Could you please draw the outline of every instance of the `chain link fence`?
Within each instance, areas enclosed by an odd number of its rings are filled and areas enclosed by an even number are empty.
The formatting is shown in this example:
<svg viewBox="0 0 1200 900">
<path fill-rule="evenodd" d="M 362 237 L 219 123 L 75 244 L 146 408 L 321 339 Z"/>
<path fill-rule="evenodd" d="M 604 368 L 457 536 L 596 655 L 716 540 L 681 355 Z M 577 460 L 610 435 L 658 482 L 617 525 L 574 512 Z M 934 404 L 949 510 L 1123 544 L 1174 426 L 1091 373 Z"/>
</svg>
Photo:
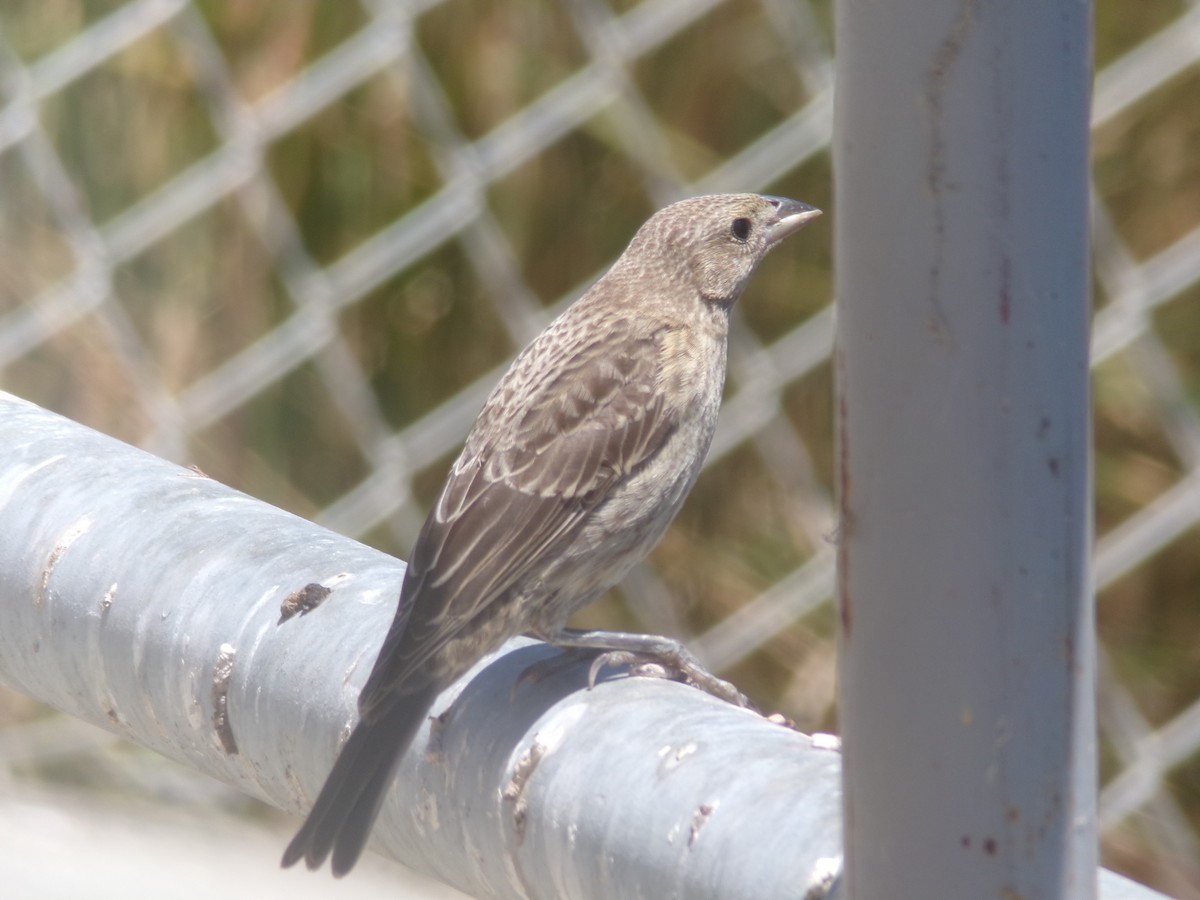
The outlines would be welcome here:
<svg viewBox="0 0 1200 900">
<path fill-rule="evenodd" d="M 517 350 L 603 270 L 649 213 L 681 195 L 760 189 L 830 208 L 831 3 L 784 0 L 547 0 L 481 5 L 466 0 L 258 3 L 57 0 L 6 3 L 0 13 L 0 387 L 404 558 L 445 471 L 489 389 Z M 1102 826 L 1106 865 L 1177 896 L 1200 896 L 1200 123 L 1200 4 L 1097 2 L 1094 187 L 1097 579 L 1101 636 Z M 586 623 L 682 635 L 706 662 L 809 730 L 835 730 L 833 666 L 832 335 L 829 228 L 818 224 L 770 259 L 735 312 L 729 390 L 709 465 L 679 521 L 649 560 L 589 613 Z M 86 738 L 15 697 L 0 698 L 0 786 L 31 774 L 51 780 L 84 770 L 103 782 L 108 738 Z"/>
</svg>

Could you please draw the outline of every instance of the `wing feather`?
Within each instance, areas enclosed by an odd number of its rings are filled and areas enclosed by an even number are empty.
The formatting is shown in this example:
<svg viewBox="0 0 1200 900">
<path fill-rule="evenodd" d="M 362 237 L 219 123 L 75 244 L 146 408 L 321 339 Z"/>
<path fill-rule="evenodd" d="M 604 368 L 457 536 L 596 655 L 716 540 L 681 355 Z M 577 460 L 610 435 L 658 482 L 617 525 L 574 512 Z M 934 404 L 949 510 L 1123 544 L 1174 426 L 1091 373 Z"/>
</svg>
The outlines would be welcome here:
<svg viewBox="0 0 1200 900">
<path fill-rule="evenodd" d="M 677 410 L 666 408 L 656 388 L 661 362 L 660 336 L 637 337 L 618 331 L 616 342 L 611 332 L 589 344 L 572 348 L 523 399 L 508 381 L 520 372 L 520 359 L 494 392 L 452 471 L 414 546 L 401 597 L 401 609 L 359 701 L 364 716 L 373 713 L 449 641 L 498 617 L 516 615 L 510 606 L 518 597 L 513 589 L 529 585 L 586 523 L 588 513 L 605 500 L 621 479 L 656 455 L 675 428 Z M 518 398 L 516 403 L 492 402 L 506 396 Z M 516 618 L 509 634 L 524 630 Z M 505 427 L 494 427 L 499 416 L 507 420 Z"/>
</svg>

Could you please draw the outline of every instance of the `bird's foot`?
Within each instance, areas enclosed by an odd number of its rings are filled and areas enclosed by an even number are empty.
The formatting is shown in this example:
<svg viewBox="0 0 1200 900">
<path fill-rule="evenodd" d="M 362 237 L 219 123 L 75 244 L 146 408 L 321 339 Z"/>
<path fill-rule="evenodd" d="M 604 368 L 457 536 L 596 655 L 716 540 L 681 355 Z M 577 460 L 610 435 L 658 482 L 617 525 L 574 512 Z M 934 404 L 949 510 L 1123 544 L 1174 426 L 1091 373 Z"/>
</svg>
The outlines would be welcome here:
<svg viewBox="0 0 1200 900">
<path fill-rule="evenodd" d="M 597 676 L 602 669 L 609 666 L 628 666 L 630 675 L 641 677 L 661 678 L 680 681 L 736 706 L 749 709 L 755 709 L 750 700 L 731 683 L 707 671 L 686 651 L 681 655 L 671 654 L 667 657 L 620 650 L 612 650 L 600 654 L 592 663 L 589 670 L 589 688 L 594 686 Z"/>
<path fill-rule="evenodd" d="M 589 688 L 594 686 L 597 677 L 604 667 L 626 665 L 630 667 L 630 674 L 637 676 L 667 678 L 685 683 L 739 707 L 755 710 L 754 706 L 734 685 L 708 672 L 696 658 L 679 641 L 659 636 L 617 632 L 563 630 L 544 639 L 564 650 L 588 650 L 601 651 L 590 666 L 588 680 Z"/>
</svg>

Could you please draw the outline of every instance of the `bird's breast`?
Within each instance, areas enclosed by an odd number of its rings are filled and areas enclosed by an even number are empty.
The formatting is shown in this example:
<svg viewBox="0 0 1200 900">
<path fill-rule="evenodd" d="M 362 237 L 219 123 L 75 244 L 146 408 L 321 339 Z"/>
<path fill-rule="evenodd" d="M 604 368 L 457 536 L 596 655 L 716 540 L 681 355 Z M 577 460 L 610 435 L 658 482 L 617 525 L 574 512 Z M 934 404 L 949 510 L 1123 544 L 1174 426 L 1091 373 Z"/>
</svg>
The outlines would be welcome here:
<svg viewBox="0 0 1200 900">
<path fill-rule="evenodd" d="M 726 368 L 726 334 L 724 329 L 689 328 L 666 331 L 661 338 L 661 358 L 658 389 L 678 407 L 677 413 L 682 423 L 694 422 L 698 429 L 695 439 L 703 438 L 706 429 L 710 440 L 724 387 Z"/>
<path fill-rule="evenodd" d="M 620 544 L 619 534 L 637 535 L 635 543 L 649 549 L 657 540 L 678 511 L 700 470 L 714 434 L 724 384 L 726 357 L 724 334 L 713 335 L 691 331 L 666 333 L 662 340 L 662 358 L 658 388 L 676 424 L 657 453 L 649 459 L 618 488 L 598 511 L 597 526 Z"/>
</svg>

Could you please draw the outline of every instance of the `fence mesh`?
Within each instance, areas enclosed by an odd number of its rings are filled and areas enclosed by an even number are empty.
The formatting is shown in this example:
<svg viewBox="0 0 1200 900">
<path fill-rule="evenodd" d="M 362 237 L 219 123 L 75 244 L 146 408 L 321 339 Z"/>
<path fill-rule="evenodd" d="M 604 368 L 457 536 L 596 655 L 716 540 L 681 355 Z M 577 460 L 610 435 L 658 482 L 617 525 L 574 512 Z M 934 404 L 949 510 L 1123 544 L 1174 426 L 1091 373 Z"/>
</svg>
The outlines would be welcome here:
<svg viewBox="0 0 1200 900">
<path fill-rule="evenodd" d="M 573 0 L 478 5 L 467 0 L 347 3 L 29 0 L 0 8 L 0 385 L 18 394 L 403 557 L 483 397 L 513 354 L 602 271 L 649 212 L 678 197 L 713 190 L 766 190 L 830 208 L 831 3 L 788 0 Z M 1094 126 L 1095 402 L 1103 785 L 1101 814 L 1106 864 L 1178 896 L 1200 896 L 1200 236 L 1200 6 L 1194 3 L 1130 4 L 1098 0 Z M 832 583 L 830 228 L 817 225 L 770 259 L 735 313 L 729 388 L 716 445 L 694 496 L 663 543 L 586 622 L 683 635 L 707 662 L 807 729 L 834 730 Z M 0 701 L 6 734 L 47 730 L 40 712 L 12 696 Z M 80 760 L 99 751 L 68 736 L 55 757 Z M 0 756 L 0 771 L 31 767 Z"/>
</svg>

